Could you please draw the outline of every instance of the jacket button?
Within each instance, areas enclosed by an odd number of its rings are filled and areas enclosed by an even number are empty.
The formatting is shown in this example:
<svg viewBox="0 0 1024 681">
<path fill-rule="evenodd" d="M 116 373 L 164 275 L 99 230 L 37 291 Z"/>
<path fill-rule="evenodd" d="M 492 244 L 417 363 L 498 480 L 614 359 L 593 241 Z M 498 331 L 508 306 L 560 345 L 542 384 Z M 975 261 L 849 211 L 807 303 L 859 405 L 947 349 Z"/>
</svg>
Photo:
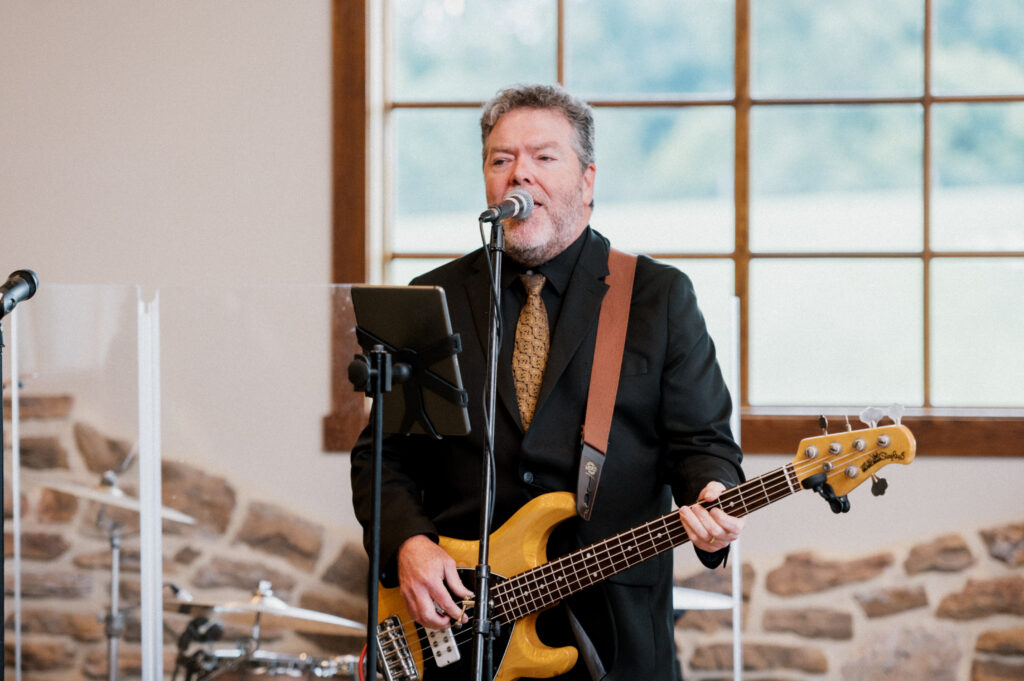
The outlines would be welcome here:
<svg viewBox="0 0 1024 681">
<path fill-rule="evenodd" d="M 524 481 L 529 484 L 532 484 L 534 480 L 534 475 L 531 471 L 527 471 L 523 473 L 522 477 Z"/>
</svg>

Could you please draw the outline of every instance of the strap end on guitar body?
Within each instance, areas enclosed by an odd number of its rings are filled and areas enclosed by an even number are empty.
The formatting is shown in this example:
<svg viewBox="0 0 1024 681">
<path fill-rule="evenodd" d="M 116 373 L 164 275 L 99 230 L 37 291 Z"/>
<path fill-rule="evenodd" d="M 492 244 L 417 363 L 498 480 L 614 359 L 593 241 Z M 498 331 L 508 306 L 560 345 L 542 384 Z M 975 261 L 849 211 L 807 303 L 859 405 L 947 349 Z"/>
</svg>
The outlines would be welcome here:
<svg viewBox="0 0 1024 681">
<path fill-rule="evenodd" d="M 576 503 L 577 513 L 585 522 L 590 519 L 596 498 L 601 473 L 606 455 L 583 440 L 581 452 L 576 495 Z"/>
</svg>

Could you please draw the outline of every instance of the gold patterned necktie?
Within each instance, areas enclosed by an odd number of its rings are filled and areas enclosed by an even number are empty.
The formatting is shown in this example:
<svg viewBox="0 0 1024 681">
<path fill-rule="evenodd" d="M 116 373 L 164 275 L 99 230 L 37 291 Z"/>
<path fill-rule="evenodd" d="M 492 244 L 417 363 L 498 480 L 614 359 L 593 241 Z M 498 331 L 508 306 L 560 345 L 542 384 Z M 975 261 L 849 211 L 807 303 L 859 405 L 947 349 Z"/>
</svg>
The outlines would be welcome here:
<svg viewBox="0 0 1024 681">
<path fill-rule="evenodd" d="M 513 354 L 513 373 L 515 382 L 517 399 L 524 430 L 528 430 L 533 418 L 540 390 L 549 350 L 549 334 L 547 310 L 540 294 L 545 282 L 545 277 L 540 274 L 522 274 L 520 278 L 527 292 L 527 299 L 522 308 L 517 322 Z"/>
</svg>

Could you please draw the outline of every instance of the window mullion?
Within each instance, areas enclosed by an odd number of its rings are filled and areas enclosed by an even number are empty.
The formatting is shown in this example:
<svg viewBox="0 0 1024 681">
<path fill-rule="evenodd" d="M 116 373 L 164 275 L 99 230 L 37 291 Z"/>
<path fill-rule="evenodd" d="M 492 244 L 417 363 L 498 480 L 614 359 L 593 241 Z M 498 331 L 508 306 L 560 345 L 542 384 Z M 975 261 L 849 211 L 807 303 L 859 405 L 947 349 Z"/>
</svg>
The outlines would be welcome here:
<svg viewBox="0 0 1024 681">
<path fill-rule="evenodd" d="M 751 25 L 750 0 L 736 0 L 734 82 L 735 94 L 735 133 L 734 198 L 735 228 L 734 252 L 735 294 L 740 300 L 739 343 L 740 405 L 749 406 L 749 272 L 750 260 L 749 237 L 750 170 L 750 118 L 751 108 L 750 85 L 750 30 Z"/>
<path fill-rule="evenodd" d="M 566 74 L 565 63 L 565 0 L 557 0 L 556 16 L 556 74 L 557 82 L 564 86 Z"/>
<path fill-rule="evenodd" d="M 923 120 L 922 195 L 923 205 L 922 216 L 923 260 L 922 273 L 923 279 L 922 346 L 923 407 L 932 407 L 931 392 L 931 289 L 930 285 L 932 255 L 930 234 L 931 218 L 930 212 L 931 202 L 931 126 L 932 98 L 931 83 L 933 8 L 931 0 L 924 0 L 923 69 Z"/>
</svg>

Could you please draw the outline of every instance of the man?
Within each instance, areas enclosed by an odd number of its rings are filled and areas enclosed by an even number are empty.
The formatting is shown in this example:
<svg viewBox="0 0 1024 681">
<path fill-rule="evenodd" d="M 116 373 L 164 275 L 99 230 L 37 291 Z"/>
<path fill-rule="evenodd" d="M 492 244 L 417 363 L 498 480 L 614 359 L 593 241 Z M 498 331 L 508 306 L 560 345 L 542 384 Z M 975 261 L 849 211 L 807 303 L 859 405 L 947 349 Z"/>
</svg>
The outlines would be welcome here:
<svg viewBox="0 0 1024 681">
<path fill-rule="evenodd" d="M 494 530 L 530 499 L 548 491 L 576 491 L 580 438 L 596 338 L 598 312 L 607 287 L 609 243 L 589 226 L 595 179 L 593 119 L 590 107 L 557 86 L 521 86 L 502 91 L 485 106 L 481 121 L 486 199 L 496 205 L 512 188 L 526 190 L 534 199 L 534 209 L 525 220 L 505 220 L 506 256 L 500 284 L 503 312 L 494 446 L 496 475 Z M 698 499 L 714 500 L 722 490 L 743 480 L 740 452 L 729 431 L 730 401 L 690 281 L 679 271 L 641 256 L 637 263 L 620 381 L 606 459 L 591 520 L 573 518 L 560 525 L 549 540 L 548 555 L 551 559 L 667 513 L 674 495 L 682 521 L 702 563 L 713 568 L 725 560 L 728 544 L 739 535 L 744 521 L 694 504 Z M 487 429 L 483 414 L 489 289 L 487 260 L 482 248 L 413 281 L 445 288 L 454 330 L 462 335 L 461 366 L 473 430 L 468 436 L 438 441 L 420 437 L 391 437 L 385 445 L 382 526 L 382 581 L 396 582 L 412 616 L 427 628 L 442 629 L 465 617 L 457 601 L 474 595 L 459 579 L 453 559 L 436 544 L 438 535 L 478 540 L 481 458 Z M 581 661 L 561 679 L 672 679 L 676 672 L 671 607 L 672 560 L 670 551 L 602 582 L 540 617 L 539 633 L 548 645 L 573 645 L 581 649 Z M 550 345 L 538 394 L 517 386 L 513 362 L 519 362 L 515 329 L 524 304 L 547 312 Z M 370 516 L 371 440 L 365 431 L 352 453 L 352 481 L 356 513 L 365 526 Z M 539 288 L 540 302 L 525 287 Z"/>
</svg>

